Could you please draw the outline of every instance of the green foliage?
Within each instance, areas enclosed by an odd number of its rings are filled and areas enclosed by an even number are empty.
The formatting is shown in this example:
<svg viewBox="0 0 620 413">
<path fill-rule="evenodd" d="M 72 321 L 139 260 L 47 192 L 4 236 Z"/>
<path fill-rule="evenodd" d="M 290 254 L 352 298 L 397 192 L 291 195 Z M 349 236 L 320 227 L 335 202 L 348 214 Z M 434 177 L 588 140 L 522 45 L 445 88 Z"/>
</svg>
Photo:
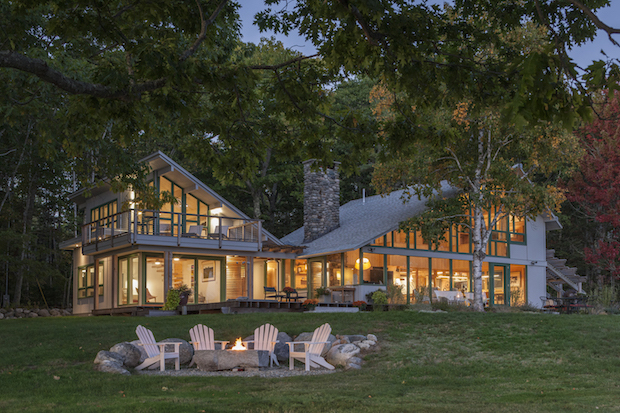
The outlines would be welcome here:
<svg viewBox="0 0 620 413">
<path fill-rule="evenodd" d="M 315 289 L 315 294 L 314 294 L 317 299 L 323 296 L 328 296 L 331 294 L 330 290 L 326 287 L 325 287 L 322 286 Z"/>
<path fill-rule="evenodd" d="M 180 304 L 180 299 L 181 291 L 180 291 L 176 289 L 171 289 L 170 291 L 169 289 L 166 299 L 166 301 L 162 309 L 166 311 L 176 310 L 177 308 Z"/>
<path fill-rule="evenodd" d="M 406 297 L 403 291 L 404 286 L 400 285 L 395 285 L 391 284 L 386 286 L 386 295 L 389 305 L 406 304 Z"/>
<path fill-rule="evenodd" d="M 383 311 L 384 307 L 384 306 L 388 304 L 388 297 L 384 290 L 379 289 L 372 293 L 373 309 L 375 311 Z"/>
</svg>

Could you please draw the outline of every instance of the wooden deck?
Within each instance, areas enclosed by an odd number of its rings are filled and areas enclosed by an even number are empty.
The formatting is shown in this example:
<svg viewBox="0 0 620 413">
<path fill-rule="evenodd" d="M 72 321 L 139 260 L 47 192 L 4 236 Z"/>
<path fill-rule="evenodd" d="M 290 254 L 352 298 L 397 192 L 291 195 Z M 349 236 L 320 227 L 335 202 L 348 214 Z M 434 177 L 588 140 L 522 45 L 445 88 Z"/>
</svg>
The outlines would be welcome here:
<svg viewBox="0 0 620 413">
<path fill-rule="evenodd" d="M 229 300 L 225 302 L 198 304 L 190 304 L 186 306 L 177 308 L 178 314 L 234 314 L 260 312 L 302 312 L 304 309 L 301 302 L 292 302 L 269 300 Z M 160 306 L 127 306 L 118 308 L 93 310 L 91 315 L 98 316 L 147 316 L 150 310 L 160 309 Z M 351 304 L 335 303 L 321 303 L 317 306 L 324 307 L 351 307 Z"/>
</svg>

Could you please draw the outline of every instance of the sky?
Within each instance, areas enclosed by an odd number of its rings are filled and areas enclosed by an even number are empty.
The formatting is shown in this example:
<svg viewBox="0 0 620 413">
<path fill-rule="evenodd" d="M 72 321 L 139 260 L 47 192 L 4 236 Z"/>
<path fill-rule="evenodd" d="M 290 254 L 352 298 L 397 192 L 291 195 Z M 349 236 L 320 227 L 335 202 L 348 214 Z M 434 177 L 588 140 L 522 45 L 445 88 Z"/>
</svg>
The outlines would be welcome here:
<svg viewBox="0 0 620 413">
<path fill-rule="evenodd" d="M 260 33 L 258 27 L 253 25 L 254 15 L 263 9 L 265 4 L 260 0 L 238 0 L 241 5 L 240 13 L 243 26 L 242 31 L 243 41 L 248 42 L 258 43 L 261 37 L 269 37 L 274 36 L 284 44 L 285 46 L 301 52 L 306 55 L 314 54 L 316 50 L 312 44 L 306 41 L 302 37 L 292 34 L 287 37 L 282 35 L 276 35 L 272 32 L 266 32 Z M 584 45 L 573 49 L 569 54 L 581 67 L 586 67 L 594 60 L 602 59 L 607 60 L 600 53 L 601 49 L 605 50 L 609 57 L 620 58 L 620 47 L 613 46 L 609 40 L 607 34 L 600 29 L 595 40 Z M 597 12 L 599 19 L 609 26 L 619 28 L 620 26 L 620 0 L 611 0 L 611 5 Z M 620 44 L 620 35 L 616 35 L 615 40 Z"/>
</svg>

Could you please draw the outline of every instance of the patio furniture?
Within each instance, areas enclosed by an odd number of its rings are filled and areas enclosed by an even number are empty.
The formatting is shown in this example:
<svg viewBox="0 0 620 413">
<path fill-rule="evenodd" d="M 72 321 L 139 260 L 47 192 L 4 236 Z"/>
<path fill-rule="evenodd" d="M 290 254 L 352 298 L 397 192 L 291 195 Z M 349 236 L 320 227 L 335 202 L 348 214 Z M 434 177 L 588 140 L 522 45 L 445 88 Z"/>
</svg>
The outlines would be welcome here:
<svg viewBox="0 0 620 413">
<path fill-rule="evenodd" d="M 268 287 L 264 286 L 264 299 L 272 298 L 276 300 L 280 300 L 282 298 L 286 296 L 278 293 L 275 287 Z"/>
<path fill-rule="evenodd" d="M 294 360 L 296 359 L 305 363 L 305 370 L 309 371 L 311 367 L 318 368 L 322 366 L 333 371 L 334 367 L 326 361 L 321 355 L 324 346 L 330 342 L 327 340 L 331 332 L 331 327 L 327 322 L 314 331 L 311 341 L 287 342 L 289 346 L 289 370 L 294 370 Z M 304 345 L 304 351 L 295 351 L 295 345 Z"/>
<path fill-rule="evenodd" d="M 202 324 L 198 324 L 189 330 L 191 340 L 190 342 L 193 346 L 195 351 L 200 350 L 215 350 L 215 345 L 217 342 L 220 346 L 220 349 L 224 349 L 229 342 L 230 341 L 218 341 L 214 340 L 214 334 L 212 329 Z M 189 365 L 190 367 L 196 362 L 193 358 Z"/>
<path fill-rule="evenodd" d="M 140 341 L 139 344 L 143 346 L 147 354 L 148 358 L 143 363 L 136 367 L 136 370 L 141 370 L 148 367 L 154 369 L 159 362 L 160 371 L 165 371 L 165 361 L 168 359 L 175 359 L 175 370 L 180 370 L 180 358 L 179 349 L 181 342 L 156 343 L 152 331 L 140 325 L 138 325 L 136 329 L 136 333 Z M 174 345 L 174 352 L 166 352 L 166 345 Z"/>
<path fill-rule="evenodd" d="M 191 225 L 188 230 L 183 236 L 190 237 L 201 237 L 203 229 L 202 225 Z"/>
<path fill-rule="evenodd" d="M 274 361 L 279 367 L 279 363 L 276 356 L 274 352 L 275 344 L 278 343 L 277 337 L 279 332 L 277 328 L 272 325 L 267 323 L 255 329 L 254 334 L 254 339 L 246 341 L 245 343 L 253 343 L 254 345 L 253 350 L 264 350 L 269 352 L 270 363 L 270 367 L 272 367 Z"/>
<path fill-rule="evenodd" d="M 209 233 L 208 236 L 210 238 L 219 239 L 220 235 L 220 231 L 222 239 L 228 239 L 228 230 L 229 226 L 223 226 L 225 225 L 221 226 L 216 226 L 214 227 L 214 231 L 213 233 Z"/>
</svg>

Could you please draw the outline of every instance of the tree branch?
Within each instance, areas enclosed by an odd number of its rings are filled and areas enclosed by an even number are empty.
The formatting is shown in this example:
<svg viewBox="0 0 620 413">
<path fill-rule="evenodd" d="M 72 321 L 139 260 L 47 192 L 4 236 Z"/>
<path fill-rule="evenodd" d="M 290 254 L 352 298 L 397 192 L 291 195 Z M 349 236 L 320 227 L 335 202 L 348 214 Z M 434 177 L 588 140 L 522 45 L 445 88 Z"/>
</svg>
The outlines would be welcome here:
<svg viewBox="0 0 620 413">
<path fill-rule="evenodd" d="M 307 56 L 300 56 L 292 59 L 285 62 L 274 65 L 257 65 L 247 66 L 251 69 L 258 70 L 276 70 L 294 63 L 313 58 L 320 56 L 317 54 Z"/>
<path fill-rule="evenodd" d="M 206 20 L 204 20 L 203 13 L 202 9 L 200 5 L 199 0 L 195 0 L 198 7 L 201 21 L 201 31 L 198 37 L 192 46 L 188 49 L 180 56 L 179 61 L 182 62 L 184 61 L 196 52 L 201 43 L 205 40 L 207 27 L 211 25 L 215 20 L 223 9 L 226 4 L 229 0 L 222 0 L 218 5 L 215 10 L 210 17 Z"/>
<path fill-rule="evenodd" d="M 584 12 L 596 26 L 598 28 L 605 31 L 608 35 L 610 41 L 616 46 L 620 46 L 620 44 L 612 38 L 612 34 L 620 34 L 620 30 L 609 26 L 602 22 L 591 10 L 578 0 L 568 0 L 571 4 Z"/>
</svg>

